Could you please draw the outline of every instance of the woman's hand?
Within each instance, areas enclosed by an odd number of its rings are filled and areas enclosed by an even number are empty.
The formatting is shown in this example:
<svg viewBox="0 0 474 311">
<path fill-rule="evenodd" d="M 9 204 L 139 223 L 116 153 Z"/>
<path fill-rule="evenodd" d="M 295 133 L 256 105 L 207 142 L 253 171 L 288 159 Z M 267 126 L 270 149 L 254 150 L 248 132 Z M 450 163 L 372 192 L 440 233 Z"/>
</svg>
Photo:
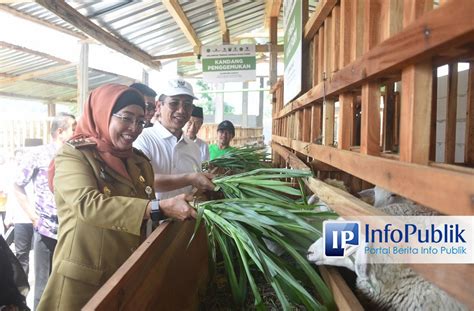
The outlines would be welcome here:
<svg viewBox="0 0 474 311">
<path fill-rule="evenodd" d="M 190 206 L 188 202 L 193 200 L 193 195 L 189 194 L 181 194 L 175 197 L 163 200 L 160 200 L 160 209 L 164 216 L 169 218 L 173 218 L 181 221 L 193 218 L 196 218 L 196 212 L 194 208 Z"/>
</svg>

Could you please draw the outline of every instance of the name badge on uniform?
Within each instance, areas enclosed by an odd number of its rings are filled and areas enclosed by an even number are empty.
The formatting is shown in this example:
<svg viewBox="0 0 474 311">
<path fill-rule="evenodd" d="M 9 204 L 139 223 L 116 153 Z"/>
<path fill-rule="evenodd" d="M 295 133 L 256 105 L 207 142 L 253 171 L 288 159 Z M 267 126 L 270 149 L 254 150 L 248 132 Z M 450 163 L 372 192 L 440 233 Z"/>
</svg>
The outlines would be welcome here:
<svg viewBox="0 0 474 311">
<path fill-rule="evenodd" d="M 153 190 L 150 186 L 146 186 L 145 188 L 145 192 L 148 196 L 148 198 L 150 198 L 153 192 Z"/>
<path fill-rule="evenodd" d="M 110 196 L 111 194 L 111 190 L 106 186 L 104 186 L 103 191 L 103 192 L 106 196 Z"/>
</svg>

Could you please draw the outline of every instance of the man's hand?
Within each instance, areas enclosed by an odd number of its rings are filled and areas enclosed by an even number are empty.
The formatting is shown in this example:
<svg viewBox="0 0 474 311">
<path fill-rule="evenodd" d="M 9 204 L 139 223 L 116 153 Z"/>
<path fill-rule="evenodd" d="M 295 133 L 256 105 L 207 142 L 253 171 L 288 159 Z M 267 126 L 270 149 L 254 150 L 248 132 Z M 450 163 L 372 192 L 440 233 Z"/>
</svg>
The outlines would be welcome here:
<svg viewBox="0 0 474 311">
<path fill-rule="evenodd" d="M 193 196 L 189 194 L 182 194 L 175 197 L 163 200 L 160 200 L 160 209 L 165 217 L 173 218 L 181 221 L 193 218 L 196 218 L 196 212 L 194 208 L 190 206 L 188 202 L 193 200 Z"/>
<path fill-rule="evenodd" d="M 189 177 L 191 185 L 199 190 L 214 190 L 216 186 L 210 181 L 215 177 L 215 175 L 210 173 L 204 172 L 200 172 L 198 173 L 191 173 Z"/>
</svg>

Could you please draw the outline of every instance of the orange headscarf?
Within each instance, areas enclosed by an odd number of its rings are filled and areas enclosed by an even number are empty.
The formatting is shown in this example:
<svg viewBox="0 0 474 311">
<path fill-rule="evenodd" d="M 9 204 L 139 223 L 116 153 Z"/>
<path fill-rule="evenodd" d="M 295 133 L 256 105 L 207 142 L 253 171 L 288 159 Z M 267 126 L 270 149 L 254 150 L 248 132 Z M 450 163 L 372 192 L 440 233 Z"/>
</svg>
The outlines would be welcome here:
<svg viewBox="0 0 474 311">
<path fill-rule="evenodd" d="M 115 84 L 107 84 L 94 89 L 90 94 L 88 100 L 85 105 L 83 114 L 78 123 L 73 136 L 71 140 L 82 138 L 86 138 L 97 143 L 97 149 L 101 157 L 107 164 L 107 165 L 126 178 L 131 179 L 122 160 L 132 156 L 133 153 L 132 148 L 124 151 L 118 150 L 113 146 L 109 132 L 109 128 L 112 111 L 119 98 L 126 92 L 136 92 L 142 100 L 141 103 L 132 103 L 140 106 L 145 107 L 143 97 L 138 91 L 123 85 Z M 51 191 L 53 191 L 52 181 L 54 177 L 55 169 L 53 160 L 49 168 L 48 177 Z"/>
</svg>

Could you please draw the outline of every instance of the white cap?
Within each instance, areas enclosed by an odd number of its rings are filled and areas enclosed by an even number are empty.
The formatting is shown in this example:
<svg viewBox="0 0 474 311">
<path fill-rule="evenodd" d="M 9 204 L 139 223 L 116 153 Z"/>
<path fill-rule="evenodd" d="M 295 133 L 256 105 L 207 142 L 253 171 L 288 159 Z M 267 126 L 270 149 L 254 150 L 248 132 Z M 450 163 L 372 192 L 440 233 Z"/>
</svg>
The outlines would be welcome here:
<svg viewBox="0 0 474 311">
<path fill-rule="evenodd" d="M 193 88 L 191 84 L 183 79 L 181 78 L 176 78 L 178 79 L 173 79 L 168 81 L 165 88 L 162 93 L 164 95 L 169 96 L 184 95 L 188 95 L 192 97 L 197 100 L 198 98 L 194 96 Z"/>
</svg>

